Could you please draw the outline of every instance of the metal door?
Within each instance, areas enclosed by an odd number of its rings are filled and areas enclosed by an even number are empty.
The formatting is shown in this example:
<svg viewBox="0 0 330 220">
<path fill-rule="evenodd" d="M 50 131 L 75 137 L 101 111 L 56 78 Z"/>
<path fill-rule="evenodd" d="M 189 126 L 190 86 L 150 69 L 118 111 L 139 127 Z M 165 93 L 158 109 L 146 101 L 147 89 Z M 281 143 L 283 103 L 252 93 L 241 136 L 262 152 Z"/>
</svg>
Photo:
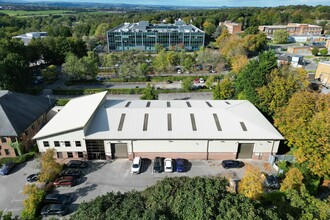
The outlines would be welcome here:
<svg viewBox="0 0 330 220">
<path fill-rule="evenodd" d="M 254 147 L 254 143 L 240 143 L 238 147 L 237 158 L 240 159 L 251 159 L 252 157 Z"/>
</svg>

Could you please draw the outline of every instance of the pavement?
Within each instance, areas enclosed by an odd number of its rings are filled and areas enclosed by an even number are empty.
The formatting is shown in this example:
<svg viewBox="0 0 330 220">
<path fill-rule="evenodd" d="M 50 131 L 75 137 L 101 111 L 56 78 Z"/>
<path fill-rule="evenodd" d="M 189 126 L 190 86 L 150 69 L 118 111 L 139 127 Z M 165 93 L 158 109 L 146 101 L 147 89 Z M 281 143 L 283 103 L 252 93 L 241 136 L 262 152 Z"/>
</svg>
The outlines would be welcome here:
<svg viewBox="0 0 330 220">
<path fill-rule="evenodd" d="M 132 190 L 142 191 L 148 187 L 153 185 L 158 181 L 166 177 L 189 176 L 187 177 L 204 176 L 219 176 L 230 177 L 236 180 L 242 178 L 247 166 L 239 169 L 232 169 L 226 170 L 221 165 L 221 161 L 215 160 L 216 161 L 194 160 L 186 162 L 186 172 L 182 173 L 172 172 L 174 173 L 153 173 L 153 162 L 147 159 L 143 159 L 141 174 L 131 174 L 130 169 L 132 161 L 125 159 L 117 159 L 113 161 L 87 161 L 91 165 L 83 171 L 84 175 L 79 179 L 74 187 L 60 187 L 55 189 L 54 193 L 68 194 L 74 197 L 73 202 L 70 206 L 70 210 L 69 215 L 73 213 L 78 208 L 79 204 L 85 201 L 89 201 L 100 195 L 104 195 L 108 192 L 126 192 Z M 27 175 L 34 173 L 38 171 L 38 161 L 34 160 L 19 165 L 14 168 L 13 172 L 6 176 L 0 176 L 0 209 L 6 212 L 11 211 L 14 215 L 20 215 L 23 208 L 23 201 L 26 197 L 22 193 L 24 185 L 27 184 L 26 179 Z M 245 164 L 252 164 L 259 167 L 262 172 L 273 173 L 277 172 L 266 162 L 246 160 Z M 52 219 L 47 217 L 46 219 Z"/>
</svg>

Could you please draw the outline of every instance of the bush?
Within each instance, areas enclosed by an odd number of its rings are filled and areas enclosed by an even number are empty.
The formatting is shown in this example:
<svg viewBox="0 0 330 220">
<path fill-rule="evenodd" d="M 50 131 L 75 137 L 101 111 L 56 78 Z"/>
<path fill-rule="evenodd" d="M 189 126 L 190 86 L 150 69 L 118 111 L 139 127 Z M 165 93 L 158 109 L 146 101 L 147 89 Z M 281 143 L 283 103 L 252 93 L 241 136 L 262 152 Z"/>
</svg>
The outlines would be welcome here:
<svg viewBox="0 0 330 220">
<path fill-rule="evenodd" d="M 58 99 L 57 101 L 57 105 L 60 106 L 64 106 L 71 100 L 69 99 Z"/>
<path fill-rule="evenodd" d="M 31 152 L 24 154 L 20 156 L 14 157 L 12 157 L 0 158 L 0 164 L 4 164 L 8 162 L 13 162 L 17 164 L 25 162 L 33 158 L 34 158 L 35 154 L 35 152 Z"/>
</svg>

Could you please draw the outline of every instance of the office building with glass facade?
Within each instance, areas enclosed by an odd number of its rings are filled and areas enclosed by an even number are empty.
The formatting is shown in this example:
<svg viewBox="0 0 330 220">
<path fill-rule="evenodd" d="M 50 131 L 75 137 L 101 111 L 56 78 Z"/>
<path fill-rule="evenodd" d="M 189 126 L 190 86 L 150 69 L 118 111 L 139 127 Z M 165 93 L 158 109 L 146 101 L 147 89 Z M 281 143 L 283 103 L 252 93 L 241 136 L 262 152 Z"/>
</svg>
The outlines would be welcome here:
<svg viewBox="0 0 330 220">
<path fill-rule="evenodd" d="M 163 46 L 166 50 L 174 48 L 179 49 L 184 49 L 188 51 L 194 51 L 199 50 L 200 47 L 204 46 L 205 37 L 205 33 L 198 28 L 190 24 L 188 25 L 181 21 L 176 21 L 175 24 L 151 24 L 147 21 L 141 21 L 137 23 L 125 23 L 111 30 L 107 31 L 108 51 L 124 51 L 131 50 L 154 51 L 156 50 L 155 45 L 159 44 Z"/>
</svg>

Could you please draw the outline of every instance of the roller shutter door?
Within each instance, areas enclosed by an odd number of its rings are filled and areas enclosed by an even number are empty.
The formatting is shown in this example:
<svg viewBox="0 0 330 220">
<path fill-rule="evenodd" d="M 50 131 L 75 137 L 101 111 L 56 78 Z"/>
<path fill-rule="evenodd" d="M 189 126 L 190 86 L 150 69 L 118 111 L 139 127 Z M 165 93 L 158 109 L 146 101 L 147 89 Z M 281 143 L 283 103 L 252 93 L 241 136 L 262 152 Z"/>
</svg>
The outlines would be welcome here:
<svg viewBox="0 0 330 220">
<path fill-rule="evenodd" d="M 128 158 L 128 153 L 127 146 L 126 142 L 125 144 L 121 143 L 117 143 L 112 145 L 112 150 L 111 148 L 112 152 L 113 158 Z"/>
<path fill-rule="evenodd" d="M 251 159 L 252 157 L 254 147 L 254 143 L 241 143 L 241 145 L 240 143 L 238 147 L 237 158 L 240 159 Z"/>
</svg>

